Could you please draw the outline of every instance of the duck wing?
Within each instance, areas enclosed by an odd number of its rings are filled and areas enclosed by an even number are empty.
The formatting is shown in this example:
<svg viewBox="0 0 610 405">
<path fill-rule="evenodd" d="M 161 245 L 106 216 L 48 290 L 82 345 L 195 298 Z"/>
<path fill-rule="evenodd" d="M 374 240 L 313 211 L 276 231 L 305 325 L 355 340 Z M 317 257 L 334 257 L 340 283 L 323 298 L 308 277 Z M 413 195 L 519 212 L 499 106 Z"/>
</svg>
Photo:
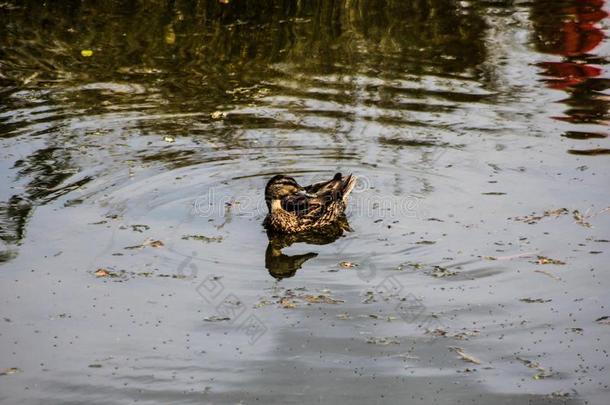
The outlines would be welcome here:
<svg viewBox="0 0 610 405">
<path fill-rule="evenodd" d="M 341 173 L 336 173 L 332 180 L 324 182 L 315 183 L 309 186 L 306 186 L 305 189 L 308 194 L 313 195 L 328 202 L 343 200 L 343 202 L 346 202 L 349 195 L 355 186 L 356 178 L 351 174 L 345 177 L 342 176 Z"/>
<path fill-rule="evenodd" d="M 347 198 L 355 184 L 356 179 L 352 174 L 344 178 L 340 173 L 336 173 L 332 180 L 316 183 L 305 187 L 306 194 L 295 194 L 285 197 L 282 201 L 282 206 L 285 210 L 293 213 L 305 221 L 314 221 L 325 214 L 329 205 L 340 202 L 347 203 Z"/>
</svg>

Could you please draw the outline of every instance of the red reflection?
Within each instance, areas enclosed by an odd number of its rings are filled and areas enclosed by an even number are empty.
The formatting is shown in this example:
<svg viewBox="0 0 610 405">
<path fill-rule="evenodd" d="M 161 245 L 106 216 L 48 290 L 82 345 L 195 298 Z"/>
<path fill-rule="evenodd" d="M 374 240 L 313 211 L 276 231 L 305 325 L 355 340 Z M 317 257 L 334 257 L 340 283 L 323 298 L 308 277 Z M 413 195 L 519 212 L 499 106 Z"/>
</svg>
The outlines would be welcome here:
<svg viewBox="0 0 610 405">
<path fill-rule="evenodd" d="M 544 36 L 548 39 L 541 48 L 546 52 L 572 58 L 586 55 L 595 49 L 606 37 L 597 24 L 609 14 L 602 9 L 605 0 L 575 0 L 567 3 L 561 2 L 558 10 L 553 10 L 554 17 L 558 15 L 563 18 L 551 18 L 545 28 Z M 600 76 L 602 69 L 587 64 L 583 62 L 575 62 L 567 60 L 562 62 L 543 62 L 538 65 L 545 69 L 544 75 L 555 78 L 546 81 L 549 88 L 564 89 L 580 84 L 589 78 Z"/>
</svg>

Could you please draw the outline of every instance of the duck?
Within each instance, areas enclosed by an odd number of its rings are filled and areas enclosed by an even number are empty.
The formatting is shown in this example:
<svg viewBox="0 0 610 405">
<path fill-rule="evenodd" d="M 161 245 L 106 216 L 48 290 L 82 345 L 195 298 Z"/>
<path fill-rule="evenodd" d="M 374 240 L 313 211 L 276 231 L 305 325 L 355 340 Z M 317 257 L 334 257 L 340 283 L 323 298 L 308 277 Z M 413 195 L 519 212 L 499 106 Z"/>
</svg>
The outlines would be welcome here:
<svg viewBox="0 0 610 405">
<path fill-rule="evenodd" d="M 356 177 L 352 175 L 344 176 L 337 172 L 331 180 L 315 183 L 304 187 L 299 185 L 293 177 L 280 174 L 272 177 L 268 182 L 265 188 L 265 200 L 269 211 L 263 223 L 268 232 L 274 234 L 298 234 L 321 230 L 343 219 L 349 196 L 356 183 Z"/>
</svg>

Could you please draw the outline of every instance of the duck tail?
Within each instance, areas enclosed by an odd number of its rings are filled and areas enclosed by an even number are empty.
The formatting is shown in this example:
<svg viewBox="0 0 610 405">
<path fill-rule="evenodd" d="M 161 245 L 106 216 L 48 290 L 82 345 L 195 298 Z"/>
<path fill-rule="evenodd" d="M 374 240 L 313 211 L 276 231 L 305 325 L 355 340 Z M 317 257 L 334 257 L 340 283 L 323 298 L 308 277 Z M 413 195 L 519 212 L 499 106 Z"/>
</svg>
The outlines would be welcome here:
<svg viewBox="0 0 610 405">
<path fill-rule="evenodd" d="M 342 198 L 345 203 L 346 203 L 348 198 L 356 183 L 357 178 L 351 174 L 343 179 L 342 178 L 342 183 L 341 187 L 342 191 Z"/>
</svg>

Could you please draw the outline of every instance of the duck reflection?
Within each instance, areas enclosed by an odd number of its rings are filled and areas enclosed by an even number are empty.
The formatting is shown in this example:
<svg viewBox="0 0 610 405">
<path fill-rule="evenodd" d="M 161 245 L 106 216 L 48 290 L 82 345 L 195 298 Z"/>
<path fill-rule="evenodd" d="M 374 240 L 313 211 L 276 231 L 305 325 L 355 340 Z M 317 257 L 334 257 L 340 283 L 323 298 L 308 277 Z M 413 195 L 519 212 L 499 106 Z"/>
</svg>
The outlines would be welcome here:
<svg viewBox="0 0 610 405">
<path fill-rule="evenodd" d="M 312 245 L 323 245 L 332 243 L 344 235 L 345 232 L 352 232 L 345 215 L 341 215 L 336 222 L 321 229 L 300 234 L 280 235 L 268 232 L 267 235 L 269 240 L 265 255 L 265 266 L 271 276 L 278 280 L 286 278 L 293 277 L 305 262 L 317 256 L 317 253 L 311 252 L 304 254 L 292 255 L 288 255 L 282 252 L 282 249 L 286 248 L 296 243 L 306 243 Z"/>
</svg>

